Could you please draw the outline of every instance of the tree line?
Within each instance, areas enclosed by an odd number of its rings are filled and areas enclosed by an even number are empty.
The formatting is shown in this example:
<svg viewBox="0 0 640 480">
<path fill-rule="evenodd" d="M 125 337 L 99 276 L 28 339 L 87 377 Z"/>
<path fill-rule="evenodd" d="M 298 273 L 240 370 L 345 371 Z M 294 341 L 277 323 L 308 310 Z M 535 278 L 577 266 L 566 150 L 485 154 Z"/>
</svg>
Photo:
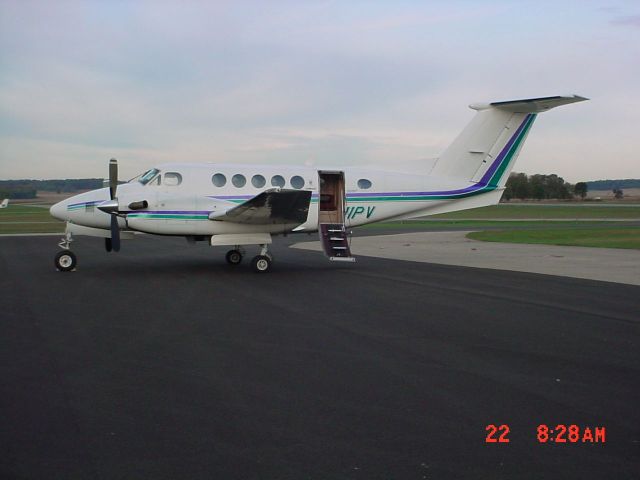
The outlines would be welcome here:
<svg viewBox="0 0 640 480">
<path fill-rule="evenodd" d="M 502 198 L 507 201 L 514 199 L 533 199 L 537 200 L 550 199 L 572 199 L 575 195 L 585 199 L 588 189 L 587 183 L 579 182 L 574 185 L 567 182 L 561 177 L 555 174 L 546 175 L 538 174 L 528 176 L 523 173 L 512 173 L 507 181 L 505 190 Z"/>
<path fill-rule="evenodd" d="M 607 190 L 612 191 L 615 189 L 623 189 L 640 188 L 640 179 L 622 179 L 612 180 L 606 179 L 608 180 L 599 180 L 586 182 L 589 189 L 592 190 Z"/>
<path fill-rule="evenodd" d="M 0 199 L 6 198 L 15 199 L 25 199 L 36 198 L 38 191 L 44 191 L 60 193 L 71 193 L 83 190 L 91 190 L 103 187 L 103 179 L 95 178 L 89 178 L 87 179 L 72 179 L 50 180 L 0 180 Z"/>
</svg>

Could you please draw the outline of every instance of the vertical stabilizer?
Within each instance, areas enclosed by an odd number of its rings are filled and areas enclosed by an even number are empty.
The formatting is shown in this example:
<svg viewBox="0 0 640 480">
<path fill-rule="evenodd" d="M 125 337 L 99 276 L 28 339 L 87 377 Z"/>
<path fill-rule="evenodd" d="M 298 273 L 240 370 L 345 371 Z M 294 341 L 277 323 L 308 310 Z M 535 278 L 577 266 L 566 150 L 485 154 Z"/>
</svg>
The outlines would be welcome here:
<svg viewBox="0 0 640 480">
<path fill-rule="evenodd" d="M 445 151 L 438 160 L 431 173 L 435 176 L 453 177 L 499 188 L 504 186 L 537 114 L 558 106 L 585 100 L 586 98 L 575 96 L 561 96 L 469 105 L 478 112 L 463 131 Z"/>
</svg>

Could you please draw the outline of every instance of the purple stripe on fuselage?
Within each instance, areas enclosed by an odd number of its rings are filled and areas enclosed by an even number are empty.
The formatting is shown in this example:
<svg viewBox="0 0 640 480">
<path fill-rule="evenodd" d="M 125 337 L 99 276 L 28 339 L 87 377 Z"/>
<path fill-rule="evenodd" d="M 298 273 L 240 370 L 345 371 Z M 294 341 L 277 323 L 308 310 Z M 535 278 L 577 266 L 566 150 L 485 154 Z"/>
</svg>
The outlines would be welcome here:
<svg viewBox="0 0 640 480">
<path fill-rule="evenodd" d="M 207 215 L 211 212 L 209 210 L 205 211 L 185 211 L 165 210 L 159 211 L 137 210 L 132 210 L 124 213 L 131 214 L 135 214 L 139 213 L 144 214 L 173 214 L 194 215 Z"/>
<path fill-rule="evenodd" d="M 399 197 L 410 196 L 444 195 L 452 195 L 469 193 L 484 187 L 487 185 L 479 184 L 474 184 L 463 189 L 428 192 L 392 192 L 370 193 L 348 193 L 346 197 L 360 197 L 383 196 L 395 196 Z"/>
<path fill-rule="evenodd" d="M 461 189 L 426 192 L 393 192 L 371 193 L 349 193 L 348 196 L 353 197 L 384 196 L 396 196 L 400 197 L 407 196 L 448 195 L 454 195 L 470 193 L 486 187 L 489 181 L 523 130 L 532 114 L 528 114 L 522 123 L 500 153 L 496 158 L 480 181 L 477 183 Z"/>
</svg>

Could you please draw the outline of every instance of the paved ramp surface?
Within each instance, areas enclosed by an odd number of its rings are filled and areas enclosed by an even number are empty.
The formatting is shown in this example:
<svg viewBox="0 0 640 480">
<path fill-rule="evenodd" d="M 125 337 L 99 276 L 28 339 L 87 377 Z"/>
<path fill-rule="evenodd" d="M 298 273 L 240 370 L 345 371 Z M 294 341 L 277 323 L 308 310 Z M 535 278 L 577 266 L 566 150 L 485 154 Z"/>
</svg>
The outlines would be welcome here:
<svg viewBox="0 0 640 480">
<path fill-rule="evenodd" d="M 479 241 L 466 238 L 469 231 L 457 231 L 455 232 L 426 232 L 354 237 L 351 244 L 352 254 L 412 261 L 546 274 L 640 285 L 640 251 L 628 249 L 616 249 L 488 242 Z M 321 250 L 319 242 L 302 242 L 293 247 L 317 251 Z"/>
<path fill-rule="evenodd" d="M 224 251 L 169 238 L 126 241 L 120 254 L 106 254 L 99 239 L 80 239 L 73 244 L 80 260 L 77 272 L 59 273 L 52 268 L 57 239 L 49 237 L 0 238 L 0 449 L 0 478 L 33 479 L 115 479 L 119 478 L 264 479 L 637 478 L 640 467 L 640 359 L 640 287 L 550 276 L 362 257 L 356 264 L 330 264 L 320 254 L 275 245 L 275 269 L 268 275 L 254 275 L 246 264 L 234 268 L 223 263 Z M 606 443 L 538 444 L 535 427 L 543 423 L 606 427 Z M 485 444 L 488 424 L 509 425 L 508 443 Z"/>
</svg>

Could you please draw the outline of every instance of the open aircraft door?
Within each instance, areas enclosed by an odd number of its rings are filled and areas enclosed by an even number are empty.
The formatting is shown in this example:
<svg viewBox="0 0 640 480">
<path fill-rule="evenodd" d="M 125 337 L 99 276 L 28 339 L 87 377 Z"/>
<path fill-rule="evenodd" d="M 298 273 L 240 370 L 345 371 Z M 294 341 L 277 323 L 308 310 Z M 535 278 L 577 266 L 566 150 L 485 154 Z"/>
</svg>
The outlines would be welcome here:
<svg viewBox="0 0 640 480">
<path fill-rule="evenodd" d="M 351 255 L 345 223 L 346 193 L 344 171 L 319 171 L 319 194 L 318 229 L 321 241 L 325 254 L 333 261 L 355 261 L 355 258 Z"/>
</svg>

